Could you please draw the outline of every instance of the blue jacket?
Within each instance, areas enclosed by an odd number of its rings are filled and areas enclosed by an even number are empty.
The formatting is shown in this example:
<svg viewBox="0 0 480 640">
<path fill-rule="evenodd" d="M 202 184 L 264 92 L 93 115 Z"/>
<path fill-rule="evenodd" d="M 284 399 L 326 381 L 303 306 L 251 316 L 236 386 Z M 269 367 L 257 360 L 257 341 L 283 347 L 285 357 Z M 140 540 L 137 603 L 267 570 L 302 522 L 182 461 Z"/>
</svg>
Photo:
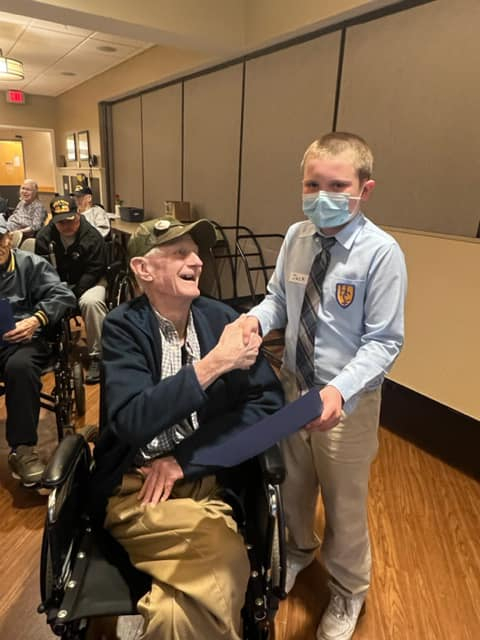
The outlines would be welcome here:
<svg viewBox="0 0 480 640">
<path fill-rule="evenodd" d="M 32 315 L 36 316 L 41 324 L 36 337 L 45 329 L 56 324 L 69 309 L 76 308 L 76 298 L 65 283 L 60 281 L 58 274 L 47 260 L 30 252 L 16 249 L 11 251 L 10 258 L 4 268 L 0 270 L 0 298 L 6 298 L 11 303 L 15 323 Z"/>
<path fill-rule="evenodd" d="M 246 425 L 252 424 L 281 408 L 283 404 L 283 394 L 277 378 L 262 355 L 250 370 L 234 370 L 220 377 L 204 391 L 201 387 L 192 366 L 185 366 L 175 375 L 161 380 L 161 363 L 162 353 L 158 322 L 146 297 L 142 296 L 115 309 L 105 319 L 103 330 L 103 357 L 105 376 L 102 426 L 95 450 L 96 467 L 93 484 L 97 499 L 104 502 L 121 480 L 122 476 L 132 464 L 138 450 L 152 440 L 158 433 L 190 415 L 194 410 L 198 413 L 199 429 L 175 447 L 173 454 L 183 470 L 186 479 L 190 479 L 211 473 L 214 469 L 194 465 L 189 461 L 196 448 L 208 446 L 228 431 L 232 433 Z M 225 325 L 237 317 L 236 312 L 221 302 L 201 297 L 192 302 L 192 312 L 202 356 L 206 355 L 217 343 Z"/>
</svg>

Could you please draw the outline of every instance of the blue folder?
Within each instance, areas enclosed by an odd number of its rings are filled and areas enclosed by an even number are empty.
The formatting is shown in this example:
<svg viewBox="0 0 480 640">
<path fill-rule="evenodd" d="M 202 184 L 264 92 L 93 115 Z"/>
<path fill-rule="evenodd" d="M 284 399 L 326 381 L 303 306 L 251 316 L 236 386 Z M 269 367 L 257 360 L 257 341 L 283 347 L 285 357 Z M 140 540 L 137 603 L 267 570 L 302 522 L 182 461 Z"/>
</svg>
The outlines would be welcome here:
<svg viewBox="0 0 480 640">
<path fill-rule="evenodd" d="M 312 389 L 304 395 L 275 413 L 254 424 L 246 426 L 216 443 L 207 445 L 198 449 L 193 455 L 189 462 L 195 464 L 208 466 L 229 467 L 237 465 L 263 452 L 279 441 L 303 427 L 308 423 L 321 415 L 323 408 L 318 389 Z"/>
</svg>

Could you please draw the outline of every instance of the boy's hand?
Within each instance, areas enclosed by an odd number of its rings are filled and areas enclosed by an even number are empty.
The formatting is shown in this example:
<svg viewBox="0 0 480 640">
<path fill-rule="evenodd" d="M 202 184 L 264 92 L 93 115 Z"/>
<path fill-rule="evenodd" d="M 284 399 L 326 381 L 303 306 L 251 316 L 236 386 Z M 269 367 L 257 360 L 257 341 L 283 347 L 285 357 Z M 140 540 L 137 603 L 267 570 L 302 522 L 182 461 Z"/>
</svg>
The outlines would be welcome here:
<svg viewBox="0 0 480 640">
<path fill-rule="evenodd" d="M 243 338 L 244 344 L 248 344 L 250 337 L 251 333 L 258 335 L 260 334 L 260 325 L 258 319 L 253 316 L 243 315 L 238 319 L 242 321 L 243 333 Z"/>
<path fill-rule="evenodd" d="M 214 357 L 218 370 L 222 373 L 237 369 L 248 369 L 254 364 L 258 356 L 260 346 L 262 341 L 260 336 L 254 333 L 250 333 L 246 342 L 244 340 L 243 328 L 245 320 L 245 316 L 241 316 L 233 322 L 226 325 L 216 346 L 208 355 Z"/>
<path fill-rule="evenodd" d="M 305 428 L 310 431 L 326 431 L 335 427 L 339 422 L 342 416 L 343 398 L 339 391 L 333 386 L 326 385 L 320 392 L 320 397 L 323 403 L 323 410 L 320 416 L 306 425 Z"/>
</svg>

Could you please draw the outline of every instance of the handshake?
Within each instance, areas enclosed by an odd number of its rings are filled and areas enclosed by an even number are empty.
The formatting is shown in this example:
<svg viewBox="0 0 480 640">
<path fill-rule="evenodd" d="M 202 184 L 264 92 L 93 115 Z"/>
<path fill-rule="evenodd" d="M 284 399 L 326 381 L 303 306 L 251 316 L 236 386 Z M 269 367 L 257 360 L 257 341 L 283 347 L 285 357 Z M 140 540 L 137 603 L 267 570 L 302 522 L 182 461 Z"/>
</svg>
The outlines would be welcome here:
<svg viewBox="0 0 480 640">
<path fill-rule="evenodd" d="M 195 371 L 200 385 L 205 389 L 216 379 L 225 373 L 237 369 L 249 369 L 256 362 L 262 342 L 262 338 L 259 334 L 259 324 L 257 319 L 252 316 L 242 315 L 233 322 L 226 325 L 216 346 L 200 360 L 194 363 Z"/>
</svg>

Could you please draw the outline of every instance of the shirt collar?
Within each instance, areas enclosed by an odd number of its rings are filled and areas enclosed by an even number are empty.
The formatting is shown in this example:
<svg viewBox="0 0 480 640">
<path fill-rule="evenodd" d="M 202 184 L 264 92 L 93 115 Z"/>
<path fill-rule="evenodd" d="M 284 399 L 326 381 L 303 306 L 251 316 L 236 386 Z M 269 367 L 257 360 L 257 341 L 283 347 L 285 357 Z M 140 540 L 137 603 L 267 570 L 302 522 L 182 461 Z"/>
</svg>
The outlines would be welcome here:
<svg viewBox="0 0 480 640">
<path fill-rule="evenodd" d="M 15 258 L 13 250 L 11 250 L 10 253 L 10 258 L 8 262 L 8 267 L 7 265 L 6 271 L 9 273 L 13 272 L 15 270 L 16 264 Z"/>
<path fill-rule="evenodd" d="M 358 213 L 351 222 L 341 229 L 335 236 L 337 242 L 345 248 L 345 249 L 350 250 L 357 236 L 365 224 L 365 219 L 362 213 Z"/>
<path fill-rule="evenodd" d="M 179 341 L 179 337 L 177 331 L 173 323 L 168 319 L 161 314 L 152 306 L 152 308 L 155 314 L 160 330 L 165 338 L 171 340 L 173 335 Z M 191 352 L 192 350 L 190 345 L 191 341 L 190 337 L 191 333 L 194 329 L 193 320 L 192 314 L 190 309 L 189 313 L 185 338 L 185 345 L 187 349 Z"/>
<path fill-rule="evenodd" d="M 361 212 L 360 212 L 344 227 L 338 232 L 334 236 L 337 242 L 346 249 L 350 250 L 358 234 L 359 234 L 365 223 L 365 218 Z M 307 221 L 304 227 L 300 232 L 299 237 L 312 237 L 316 234 L 321 235 L 315 225 L 309 221 Z"/>
</svg>

